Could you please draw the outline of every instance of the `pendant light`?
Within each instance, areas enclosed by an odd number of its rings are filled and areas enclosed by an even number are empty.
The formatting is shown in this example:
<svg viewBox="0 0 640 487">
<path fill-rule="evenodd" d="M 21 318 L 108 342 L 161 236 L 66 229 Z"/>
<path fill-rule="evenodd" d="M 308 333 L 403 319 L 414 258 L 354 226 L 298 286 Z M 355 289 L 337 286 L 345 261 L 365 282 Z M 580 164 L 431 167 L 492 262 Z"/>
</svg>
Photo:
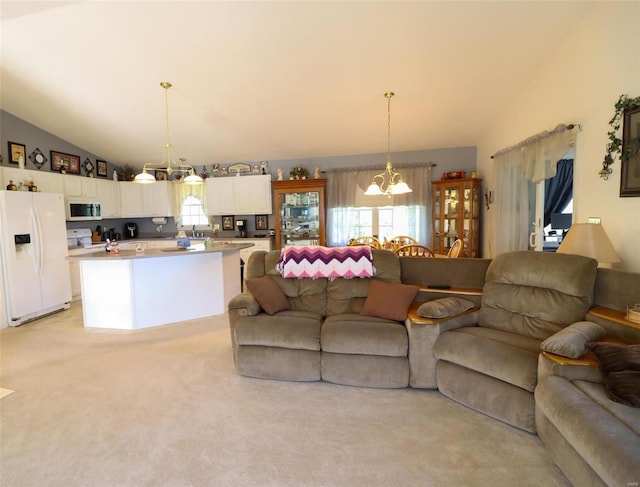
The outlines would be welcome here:
<svg viewBox="0 0 640 487">
<path fill-rule="evenodd" d="M 390 139 L 390 105 L 391 99 L 394 95 L 394 92 L 388 92 L 383 95 L 387 98 L 388 104 L 388 138 L 386 166 L 384 171 L 374 176 L 372 182 L 364 193 L 364 195 L 371 196 L 387 195 L 389 198 L 393 195 L 398 195 L 408 193 L 412 191 L 398 172 L 394 170 L 391 162 Z"/>
<path fill-rule="evenodd" d="M 168 99 L 168 91 L 173 85 L 169 82 L 161 82 L 160 85 L 165 91 L 165 117 L 166 139 L 163 148 L 163 160 L 159 163 L 146 163 L 143 167 L 142 172 L 135 176 L 133 183 L 145 184 L 149 184 L 157 182 L 155 176 L 149 173 L 148 170 L 163 171 L 169 176 L 174 172 L 187 174 L 183 181 L 183 184 L 193 185 L 202 184 L 203 182 L 202 178 L 196 174 L 194 169 L 191 165 L 183 164 L 177 164 L 174 159 L 173 150 L 173 146 L 170 141 L 169 130 Z"/>
</svg>

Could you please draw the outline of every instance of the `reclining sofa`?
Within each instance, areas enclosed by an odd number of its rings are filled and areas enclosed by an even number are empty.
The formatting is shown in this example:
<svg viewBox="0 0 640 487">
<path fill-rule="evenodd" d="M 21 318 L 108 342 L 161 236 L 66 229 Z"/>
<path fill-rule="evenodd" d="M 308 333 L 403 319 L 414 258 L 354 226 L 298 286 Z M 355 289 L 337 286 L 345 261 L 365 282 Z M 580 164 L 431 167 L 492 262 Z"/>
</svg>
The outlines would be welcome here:
<svg viewBox="0 0 640 487">
<path fill-rule="evenodd" d="M 253 377 L 297 381 L 321 380 L 345 385 L 387 388 L 405 388 L 409 382 L 408 342 L 407 332 L 403 322 L 374 316 L 364 316 L 360 314 L 365 304 L 371 280 L 378 280 L 400 285 L 400 269 L 399 257 L 392 252 L 373 249 L 372 253 L 375 276 L 371 278 L 335 279 L 318 278 L 284 279 L 276 268 L 280 251 L 254 251 L 245 267 L 245 281 L 266 276 L 284 292 L 289 304 L 288 309 L 270 315 L 262 310 L 254 297 L 248 291 L 233 298 L 228 306 L 232 344 L 236 369 L 240 374 Z"/>
<path fill-rule="evenodd" d="M 640 480 L 640 408 L 613 401 L 597 359 L 587 349 L 590 341 L 609 341 L 640 345 L 640 325 L 629 322 L 623 315 L 627 305 L 640 302 L 640 274 L 598 268 L 594 260 L 578 256 L 532 252 L 505 253 L 493 259 L 434 259 L 399 257 L 385 250 L 373 250 L 373 258 L 377 273 L 372 279 L 283 279 L 276 269 L 279 252 L 254 252 L 245 269 L 247 279 L 268 276 L 285 292 L 290 308 L 269 316 L 248 291 L 231 299 L 228 308 L 235 365 L 240 374 L 254 377 L 300 381 L 322 380 L 354 386 L 436 388 L 452 399 L 502 421 L 540 436 L 549 454 L 574 485 L 636 486 Z M 421 288 L 407 319 L 403 322 L 360 315 L 373 279 L 416 285 Z M 468 298 L 477 306 L 457 315 L 427 320 L 416 315 L 417 304 L 453 296 Z M 454 288 L 449 290 L 428 289 L 431 282 Z M 638 361 L 628 367 L 640 374 Z"/>
</svg>

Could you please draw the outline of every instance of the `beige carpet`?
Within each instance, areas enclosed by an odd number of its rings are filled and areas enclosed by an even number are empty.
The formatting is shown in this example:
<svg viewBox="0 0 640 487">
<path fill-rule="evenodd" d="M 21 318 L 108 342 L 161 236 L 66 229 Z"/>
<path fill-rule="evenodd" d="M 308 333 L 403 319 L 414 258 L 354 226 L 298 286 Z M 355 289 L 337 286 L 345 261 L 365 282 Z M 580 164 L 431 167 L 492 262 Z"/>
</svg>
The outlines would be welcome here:
<svg viewBox="0 0 640 487">
<path fill-rule="evenodd" d="M 0 399 L 0 486 L 475 486 L 568 486 L 567 480 L 548 458 L 537 436 L 525 433 L 454 403 L 434 391 L 353 388 L 322 383 L 294 383 L 243 378 L 234 371 L 226 316 L 198 320 L 135 332 L 83 330 L 80 304 L 74 304 L 70 310 L 0 333 L 0 385 L 16 392 Z"/>
</svg>

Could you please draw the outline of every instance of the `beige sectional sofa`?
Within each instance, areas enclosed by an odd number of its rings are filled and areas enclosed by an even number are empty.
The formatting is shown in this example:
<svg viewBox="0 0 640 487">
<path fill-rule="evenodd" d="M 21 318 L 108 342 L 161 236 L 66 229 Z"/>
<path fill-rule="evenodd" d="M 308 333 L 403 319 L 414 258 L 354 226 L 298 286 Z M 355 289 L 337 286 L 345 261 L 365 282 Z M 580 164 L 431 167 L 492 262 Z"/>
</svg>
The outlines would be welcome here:
<svg viewBox="0 0 640 487">
<path fill-rule="evenodd" d="M 372 251 L 377 274 L 371 279 L 283 279 L 275 269 L 280 252 L 255 252 L 245 267 L 245 278 L 270 277 L 285 293 L 291 309 L 270 315 L 263 312 L 252 295 L 246 291 L 228 303 L 235 364 L 240 374 L 254 377 L 300 381 L 324 380 L 352 386 L 437 388 L 452 399 L 513 425 L 539 434 L 549 453 L 574 485 L 633 485 L 640 480 L 640 409 L 613 402 L 608 396 L 595 360 L 588 354 L 577 361 L 543 351 L 540 346 L 562 329 L 570 336 L 573 322 L 584 320 L 599 324 L 605 336 L 631 343 L 640 343 L 640 327 L 624 319 L 625 306 L 640 301 L 640 274 L 596 268 L 596 261 L 576 256 L 527 252 L 506 254 L 493 259 L 420 259 L 398 256 L 385 250 Z M 360 315 L 373 279 L 421 287 L 405 322 Z M 460 297 L 472 301 L 476 307 L 458 315 L 434 319 L 417 315 L 419 304 L 445 297 Z M 450 285 L 451 289 L 429 288 L 433 285 Z"/>
</svg>

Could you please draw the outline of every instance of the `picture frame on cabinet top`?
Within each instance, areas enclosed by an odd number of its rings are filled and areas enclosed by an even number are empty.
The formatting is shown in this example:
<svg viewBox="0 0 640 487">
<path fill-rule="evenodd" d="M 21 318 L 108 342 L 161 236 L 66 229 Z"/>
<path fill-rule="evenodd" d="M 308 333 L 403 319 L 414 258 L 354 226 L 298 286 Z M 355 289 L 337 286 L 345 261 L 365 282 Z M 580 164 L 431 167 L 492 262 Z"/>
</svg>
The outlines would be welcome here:
<svg viewBox="0 0 640 487">
<path fill-rule="evenodd" d="M 55 172 L 66 172 L 72 174 L 80 174 L 80 157 L 75 155 L 68 154 L 52 150 L 50 151 L 51 165 L 51 170 Z"/>
<path fill-rule="evenodd" d="M 107 162 L 102 160 L 96 160 L 97 170 L 97 175 L 101 177 L 107 177 Z"/>
<path fill-rule="evenodd" d="M 20 162 L 20 158 L 22 158 L 22 163 L 24 164 L 26 157 L 26 147 L 24 144 L 8 141 L 9 161 L 10 163 L 18 165 Z"/>
</svg>

